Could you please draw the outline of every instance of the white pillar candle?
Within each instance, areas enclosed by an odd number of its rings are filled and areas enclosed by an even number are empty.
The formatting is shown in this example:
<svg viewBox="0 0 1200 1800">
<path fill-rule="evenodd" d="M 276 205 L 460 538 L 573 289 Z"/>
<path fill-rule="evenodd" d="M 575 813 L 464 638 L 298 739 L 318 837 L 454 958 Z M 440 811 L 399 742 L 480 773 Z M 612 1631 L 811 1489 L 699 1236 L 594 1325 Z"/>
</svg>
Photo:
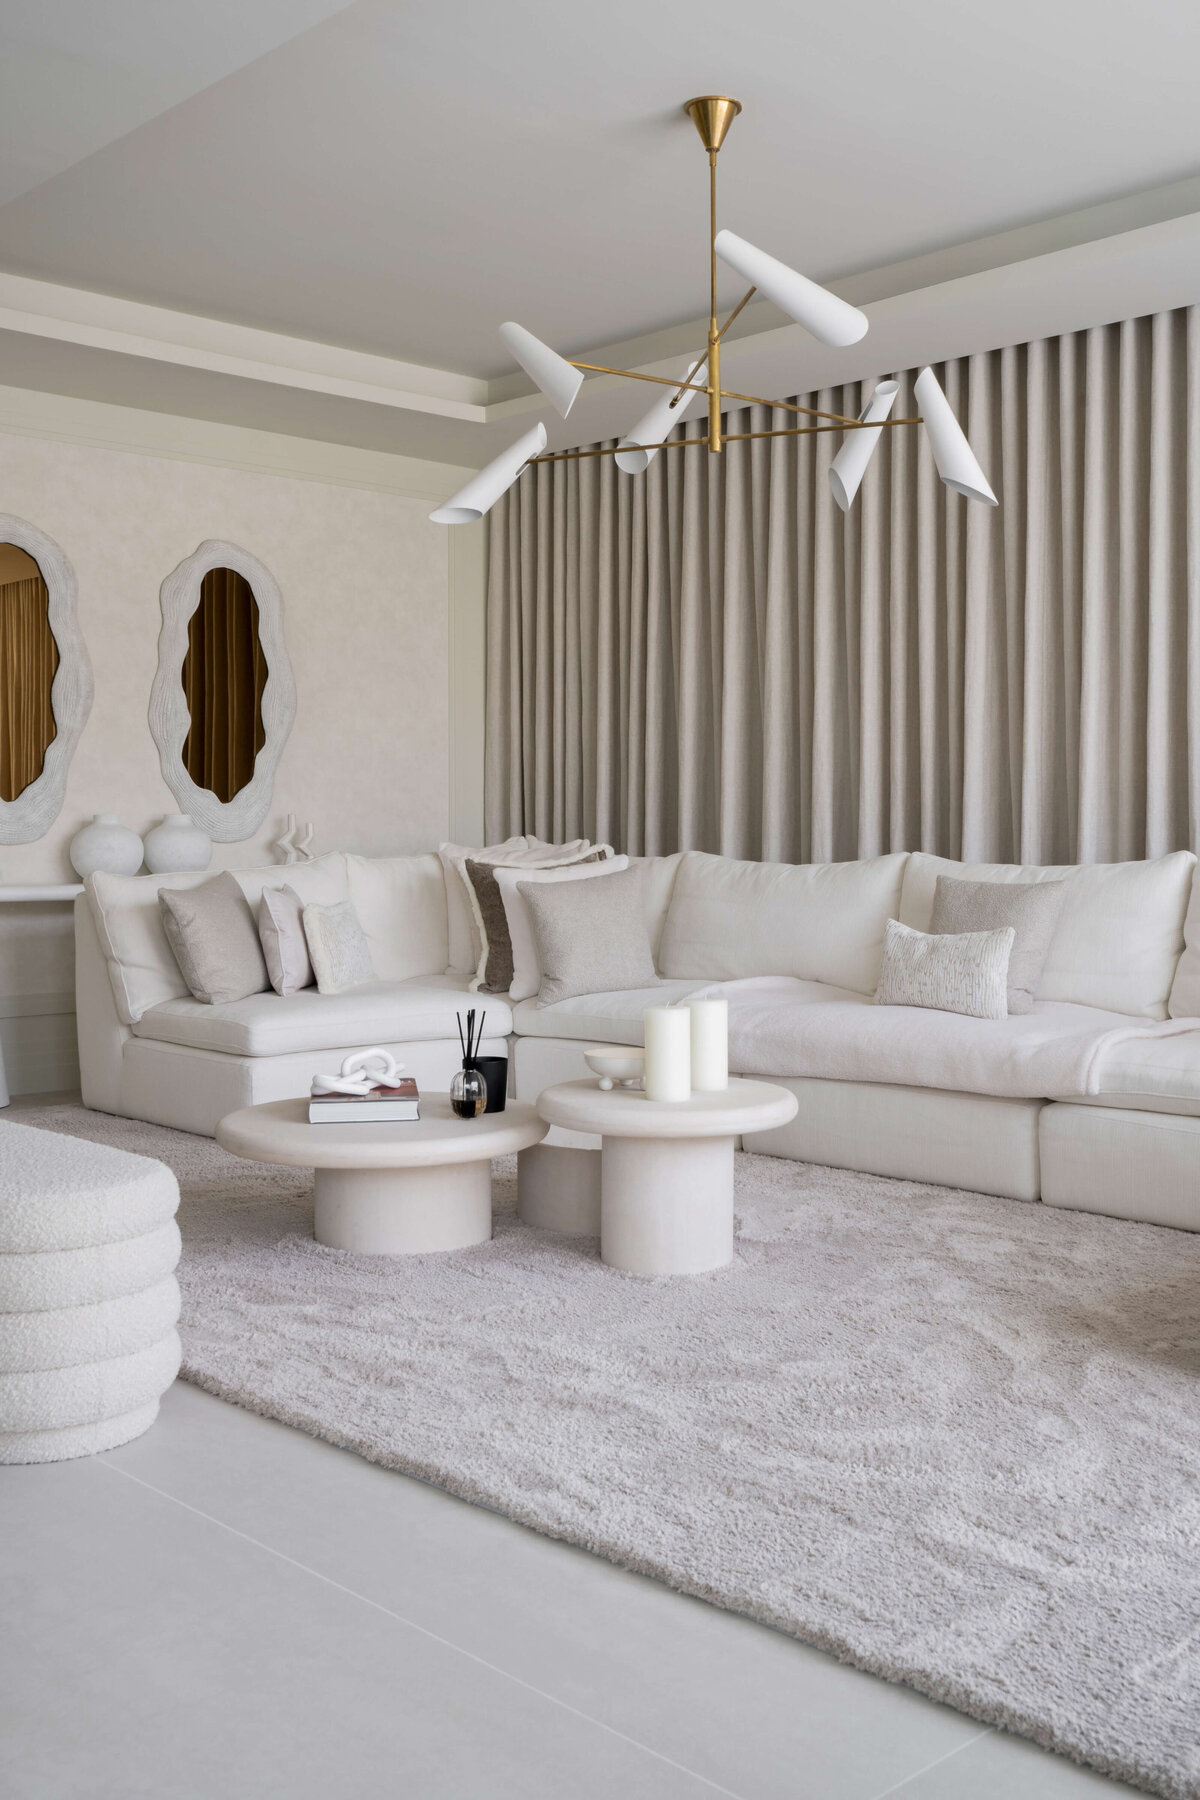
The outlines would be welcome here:
<svg viewBox="0 0 1200 1800">
<path fill-rule="evenodd" d="M 656 1006 L 645 1009 L 644 1016 L 645 1067 L 645 1088 L 647 1099 L 654 1101 L 684 1101 L 691 1096 L 691 1021 L 689 1009 L 681 1007 Z"/>
<path fill-rule="evenodd" d="M 690 1000 L 686 1006 L 691 1015 L 691 1081 L 693 1090 L 699 1092 L 713 1092 L 726 1089 L 728 1085 L 728 1002 L 721 997 Z"/>
</svg>

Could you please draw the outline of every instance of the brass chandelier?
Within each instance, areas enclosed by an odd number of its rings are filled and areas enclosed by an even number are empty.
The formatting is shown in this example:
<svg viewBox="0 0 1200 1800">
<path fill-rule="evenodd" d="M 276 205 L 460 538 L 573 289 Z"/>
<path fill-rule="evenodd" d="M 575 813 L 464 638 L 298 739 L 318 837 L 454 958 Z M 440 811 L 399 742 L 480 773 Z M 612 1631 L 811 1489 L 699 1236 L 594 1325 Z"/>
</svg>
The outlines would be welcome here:
<svg viewBox="0 0 1200 1800">
<path fill-rule="evenodd" d="M 500 335 L 517 361 L 563 418 L 567 417 L 588 373 L 614 375 L 666 389 L 618 445 L 548 453 L 546 427 L 539 422 L 475 475 L 459 492 L 430 515 L 434 521 L 450 524 L 475 522 L 493 506 L 531 464 L 611 456 L 626 474 L 642 474 L 659 450 L 701 446 L 718 455 L 727 443 L 838 432 L 846 437 L 828 472 L 833 498 L 844 512 L 852 502 L 884 429 L 924 425 L 940 479 L 953 491 L 995 506 L 996 499 L 931 368 L 922 368 L 913 387 L 922 414 L 907 419 L 889 417 L 899 391 L 898 381 L 879 381 L 859 419 L 722 388 L 720 347 L 731 325 L 756 293 L 761 293 L 828 346 L 844 348 L 863 338 L 870 324 L 864 313 L 728 230 L 717 230 L 717 156 L 742 104 L 726 95 L 691 98 L 682 109 L 693 121 L 709 158 L 710 289 L 707 349 L 676 376 L 660 376 L 565 358 L 512 320 L 500 326 Z M 722 410 L 724 401 L 773 408 L 814 421 L 776 429 L 729 433 L 723 429 Z M 751 284 L 723 323 L 718 322 L 716 291 L 719 260 L 732 268 Z M 708 429 L 705 435 L 673 438 L 668 435 L 702 396 L 707 398 Z"/>
</svg>

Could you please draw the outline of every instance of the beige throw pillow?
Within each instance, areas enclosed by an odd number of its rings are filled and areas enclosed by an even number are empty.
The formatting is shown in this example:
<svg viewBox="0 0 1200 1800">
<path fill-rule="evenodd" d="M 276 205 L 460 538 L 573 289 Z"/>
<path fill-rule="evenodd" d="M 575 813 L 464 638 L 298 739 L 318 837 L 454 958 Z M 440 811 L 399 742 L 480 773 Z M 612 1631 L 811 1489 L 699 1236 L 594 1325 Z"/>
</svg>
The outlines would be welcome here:
<svg viewBox="0 0 1200 1800">
<path fill-rule="evenodd" d="M 262 946 L 251 908 L 233 874 L 227 871 L 195 887 L 159 890 L 158 901 L 164 931 L 188 988 L 197 1000 L 212 1005 L 226 1004 L 269 989 L 270 983 Z"/>
<path fill-rule="evenodd" d="M 1015 937 L 1013 928 L 948 936 L 921 933 L 892 919 L 887 921 L 881 972 L 875 998 L 877 1004 L 928 1008 L 988 1019 L 1001 1019 L 1008 1015 L 1007 981 L 1009 960 Z"/>
<path fill-rule="evenodd" d="M 547 1005 L 581 994 L 648 988 L 658 984 L 643 906 L 644 866 L 640 865 L 598 880 L 580 880 L 549 884 L 523 879 L 516 886 L 531 915 L 542 973 L 538 996 L 538 1005 Z"/>
<path fill-rule="evenodd" d="M 528 906 L 519 889 L 523 881 L 543 885 L 607 876 L 627 870 L 630 860 L 625 856 L 615 856 L 599 862 L 538 870 L 524 870 L 496 867 L 493 872 L 503 903 L 511 944 L 513 973 L 508 996 L 514 1002 L 534 997 L 538 994 L 542 977 L 535 930 Z"/>
<path fill-rule="evenodd" d="M 526 869 L 572 866 L 606 860 L 613 856 L 612 846 L 604 845 L 587 848 L 579 855 L 572 847 L 539 846 L 537 851 L 525 851 L 515 858 L 491 861 L 469 857 L 464 866 L 468 889 L 472 897 L 474 916 L 482 947 L 479 964 L 470 985 L 472 991 L 494 994 L 507 994 L 513 981 L 512 946 L 502 898 L 493 871 L 498 865 Z"/>
<path fill-rule="evenodd" d="M 1063 880 L 1032 883 L 999 883 L 938 876 L 929 931 L 935 935 L 989 932 L 1012 926 L 1015 936 L 1008 967 L 1007 1003 L 1010 1016 L 1031 1013 L 1037 988 L 1063 906 L 1066 884 Z"/>
<path fill-rule="evenodd" d="M 279 887 L 264 887 L 259 906 L 259 933 L 272 988 L 281 996 L 291 995 L 313 984 L 314 975 L 303 924 L 303 902 L 292 887 L 286 885 Z"/>
<path fill-rule="evenodd" d="M 338 993 L 376 979 L 368 943 L 356 910 L 350 901 L 330 905 L 310 905 L 303 908 L 303 926 L 318 988 L 321 993 Z"/>
</svg>

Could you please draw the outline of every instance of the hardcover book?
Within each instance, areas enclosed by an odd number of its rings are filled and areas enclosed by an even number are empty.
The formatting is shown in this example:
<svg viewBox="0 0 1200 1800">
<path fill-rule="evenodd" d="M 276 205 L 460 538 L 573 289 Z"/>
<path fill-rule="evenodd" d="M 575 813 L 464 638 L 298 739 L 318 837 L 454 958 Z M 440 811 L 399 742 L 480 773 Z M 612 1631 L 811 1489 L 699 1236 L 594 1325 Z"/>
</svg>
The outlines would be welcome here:
<svg viewBox="0 0 1200 1800">
<path fill-rule="evenodd" d="M 314 1095 L 309 1100 L 309 1123 L 322 1123 L 370 1122 L 374 1123 L 415 1121 L 419 1119 L 419 1093 L 415 1079 L 406 1077 L 394 1086 L 376 1086 L 363 1095 L 340 1094 Z"/>
</svg>

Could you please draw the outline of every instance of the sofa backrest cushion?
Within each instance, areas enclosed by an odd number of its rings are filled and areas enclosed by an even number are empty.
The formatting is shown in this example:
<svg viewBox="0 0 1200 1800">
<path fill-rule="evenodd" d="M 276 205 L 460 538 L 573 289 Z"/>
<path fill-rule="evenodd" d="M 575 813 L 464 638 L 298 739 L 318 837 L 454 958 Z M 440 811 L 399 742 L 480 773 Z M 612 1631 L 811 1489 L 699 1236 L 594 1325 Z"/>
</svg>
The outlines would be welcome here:
<svg viewBox="0 0 1200 1800">
<path fill-rule="evenodd" d="M 921 853 L 911 854 L 905 874 L 899 917 L 905 925 L 928 932 L 938 876 L 998 883 L 1062 880 L 1065 884 L 1062 908 L 1036 992 L 1037 1000 L 1075 1003 L 1152 1019 L 1166 1018 L 1168 999 L 1184 943 L 1183 930 L 1196 858 L 1186 851 L 1146 861 L 1092 865 L 1042 866 L 959 863 Z"/>
<path fill-rule="evenodd" d="M 136 1023 L 153 1006 L 190 993 L 164 931 L 157 900 L 160 888 L 187 889 L 212 879 L 211 871 L 201 873 L 128 876 L 97 874 L 88 877 L 85 885 L 119 1015 L 125 1025 Z M 254 913 L 264 886 L 291 886 L 305 903 L 329 903 L 347 897 L 346 859 L 338 852 L 308 862 L 233 872 Z"/>
<path fill-rule="evenodd" d="M 447 893 L 442 861 L 436 853 L 379 859 L 347 854 L 348 894 L 365 932 L 376 977 L 385 980 L 401 980 L 420 975 L 444 973 L 449 959 Z"/>
<path fill-rule="evenodd" d="M 865 994 L 874 993 L 879 973 L 886 923 L 898 911 L 906 854 L 900 853 L 856 862 L 802 865 L 747 862 L 699 852 L 687 852 L 677 872 L 658 957 L 662 974 L 668 978 L 721 980 L 766 975 L 784 975 L 822 982 Z"/>
<path fill-rule="evenodd" d="M 656 966 L 660 966 L 659 962 L 664 929 L 678 871 L 686 853 L 678 852 L 669 855 L 627 859 L 630 865 L 644 869 L 643 901 L 648 932 Z"/>
<path fill-rule="evenodd" d="M 1200 870 L 1193 874 L 1192 886 L 1184 927 L 1184 949 L 1178 964 L 1169 998 L 1168 1011 L 1171 1018 L 1189 1018 L 1200 1017 Z"/>
</svg>

